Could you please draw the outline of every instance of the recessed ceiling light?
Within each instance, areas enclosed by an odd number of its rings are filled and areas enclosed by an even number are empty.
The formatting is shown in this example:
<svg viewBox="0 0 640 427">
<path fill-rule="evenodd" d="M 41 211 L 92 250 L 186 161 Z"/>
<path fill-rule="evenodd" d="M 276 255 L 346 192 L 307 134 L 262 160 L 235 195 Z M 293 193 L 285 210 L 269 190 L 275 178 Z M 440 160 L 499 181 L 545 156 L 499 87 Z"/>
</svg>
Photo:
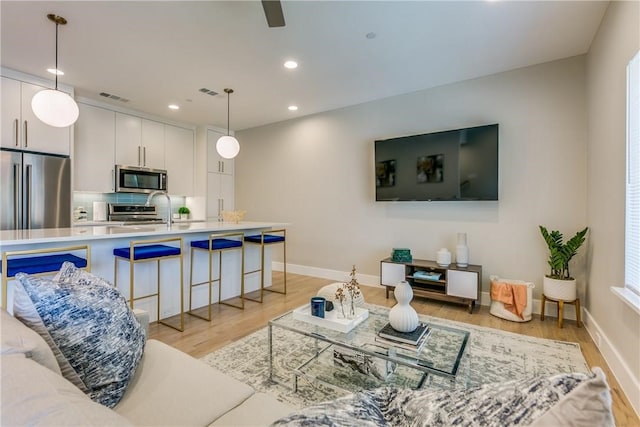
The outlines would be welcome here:
<svg viewBox="0 0 640 427">
<path fill-rule="evenodd" d="M 298 107 L 294 105 L 290 105 L 288 108 L 288 110 L 293 111 L 297 111 L 298 109 Z"/>
<path fill-rule="evenodd" d="M 181 108 L 179 106 L 174 104 L 170 104 L 169 106 L 168 104 L 168 108 L 173 110 L 177 110 Z"/>
<path fill-rule="evenodd" d="M 294 69 L 298 67 L 298 63 L 297 62 L 292 60 L 289 60 L 284 63 L 284 67 L 290 69 Z"/>
<path fill-rule="evenodd" d="M 52 74 L 57 75 L 64 75 L 64 72 L 58 69 L 52 68 L 48 68 L 47 71 Z"/>
</svg>

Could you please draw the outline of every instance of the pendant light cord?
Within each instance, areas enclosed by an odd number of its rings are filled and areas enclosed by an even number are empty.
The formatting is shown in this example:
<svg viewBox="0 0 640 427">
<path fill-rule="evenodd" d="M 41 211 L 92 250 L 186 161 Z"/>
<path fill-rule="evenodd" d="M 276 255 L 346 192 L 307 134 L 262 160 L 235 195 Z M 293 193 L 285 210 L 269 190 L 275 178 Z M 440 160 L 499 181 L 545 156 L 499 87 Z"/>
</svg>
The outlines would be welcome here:
<svg viewBox="0 0 640 427">
<path fill-rule="evenodd" d="M 228 128 L 227 132 L 227 136 L 231 135 L 230 134 L 230 97 L 231 93 L 228 93 L 228 102 L 227 121 L 227 128 Z"/>
<path fill-rule="evenodd" d="M 59 74 L 58 65 L 58 29 L 59 25 L 57 21 L 56 24 L 56 36 L 55 61 L 55 90 L 58 90 L 58 72 Z"/>
</svg>

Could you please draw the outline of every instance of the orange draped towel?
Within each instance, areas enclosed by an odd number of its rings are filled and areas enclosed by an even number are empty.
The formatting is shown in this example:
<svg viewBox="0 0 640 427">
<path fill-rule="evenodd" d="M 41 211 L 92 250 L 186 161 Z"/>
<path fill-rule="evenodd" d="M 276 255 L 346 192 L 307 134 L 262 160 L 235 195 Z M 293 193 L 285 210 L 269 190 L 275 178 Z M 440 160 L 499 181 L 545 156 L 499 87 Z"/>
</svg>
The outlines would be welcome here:
<svg viewBox="0 0 640 427">
<path fill-rule="evenodd" d="M 523 313 L 527 304 L 527 286 L 520 284 L 511 284 L 507 282 L 497 281 L 491 281 L 490 288 L 490 295 L 492 300 L 502 302 L 504 305 L 505 309 L 523 319 Z"/>
</svg>

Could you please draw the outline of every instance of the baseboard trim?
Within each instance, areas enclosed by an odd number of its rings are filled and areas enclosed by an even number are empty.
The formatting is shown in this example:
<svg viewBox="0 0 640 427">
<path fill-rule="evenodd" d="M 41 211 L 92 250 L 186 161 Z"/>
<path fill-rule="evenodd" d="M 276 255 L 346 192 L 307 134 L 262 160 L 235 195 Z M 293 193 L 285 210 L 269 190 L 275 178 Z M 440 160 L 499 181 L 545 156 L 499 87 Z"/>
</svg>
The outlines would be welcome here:
<svg viewBox="0 0 640 427">
<path fill-rule="evenodd" d="M 350 271 L 341 271 L 287 263 L 287 271 L 295 274 L 299 274 L 314 277 L 332 280 L 339 282 L 345 282 L 349 277 Z M 367 275 L 357 273 L 357 279 L 360 285 L 380 287 L 379 276 Z M 277 271 L 283 271 L 283 263 L 274 261 L 272 263 L 272 270 Z"/>
<path fill-rule="evenodd" d="M 634 377 L 632 372 L 620 355 L 607 336 L 600 327 L 588 310 L 583 309 L 584 317 L 584 324 L 587 331 L 596 345 L 629 401 L 637 416 L 640 417 L 640 380 Z"/>
</svg>

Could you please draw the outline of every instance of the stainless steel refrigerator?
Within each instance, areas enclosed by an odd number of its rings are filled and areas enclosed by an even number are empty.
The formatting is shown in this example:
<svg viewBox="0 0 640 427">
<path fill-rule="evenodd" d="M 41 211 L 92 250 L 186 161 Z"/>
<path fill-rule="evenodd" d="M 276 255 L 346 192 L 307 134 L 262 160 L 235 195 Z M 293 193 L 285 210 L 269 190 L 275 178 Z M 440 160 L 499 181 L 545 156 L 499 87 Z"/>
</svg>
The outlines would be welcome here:
<svg viewBox="0 0 640 427">
<path fill-rule="evenodd" d="M 0 230 L 52 228 L 60 228 L 71 227 L 71 163 L 68 157 L 4 150 L 0 150 Z"/>
</svg>

